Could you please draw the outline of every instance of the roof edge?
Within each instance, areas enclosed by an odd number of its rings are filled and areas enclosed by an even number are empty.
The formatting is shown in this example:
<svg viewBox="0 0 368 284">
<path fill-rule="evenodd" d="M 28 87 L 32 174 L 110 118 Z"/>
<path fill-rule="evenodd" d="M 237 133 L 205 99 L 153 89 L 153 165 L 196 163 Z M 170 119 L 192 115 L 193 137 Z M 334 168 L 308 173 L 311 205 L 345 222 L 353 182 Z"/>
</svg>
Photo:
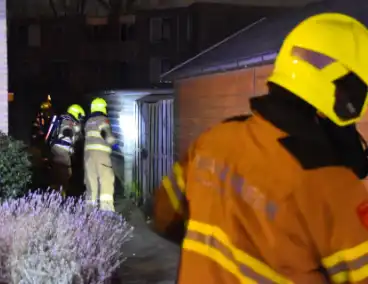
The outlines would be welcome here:
<svg viewBox="0 0 368 284">
<path fill-rule="evenodd" d="M 181 63 L 165 73 L 160 76 L 160 79 L 163 80 L 172 73 L 188 64 L 194 60 L 202 56 L 216 48 L 230 40 L 248 30 L 259 24 L 267 19 L 266 17 L 263 17 L 258 20 L 248 25 L 229 36 L 215 44 L 204 50 L 196 55 Z"/>
<path fill-rule="evenodd" d="M 260 54 L 250 57 L 227 62 L 210 66 L 205 66 L 202 68 L 193 69 L 186 72 L 183 72 L 181 76 L 174 78 L 178 80 L 188 79 L 194 77 L 207 75 L 212 74 L 221 73 L 254 67 L 266 64 L 272 64 L 276 58 L 278 52 L 274 51 L 269 52 Z M 165 80 L 173 80 L 170 77 Z"/>
</svg>

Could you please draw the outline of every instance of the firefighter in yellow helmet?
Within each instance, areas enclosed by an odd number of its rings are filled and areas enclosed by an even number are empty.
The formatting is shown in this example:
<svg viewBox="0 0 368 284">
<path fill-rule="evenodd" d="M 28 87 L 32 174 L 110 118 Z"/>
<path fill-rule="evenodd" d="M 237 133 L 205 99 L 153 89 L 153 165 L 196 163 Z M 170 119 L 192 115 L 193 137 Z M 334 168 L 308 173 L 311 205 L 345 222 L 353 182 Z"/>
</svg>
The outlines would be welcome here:
<svg viewBox="0 0 368 284">
<path fill-rule="evenodd" d="M 74 103 L 73 105 L 69 106 L 66 113 L 57 117 L 55 116 L 52 121 L 46 139 L 50 146 L 52 157 L 52 165 L 53 179 L 56 185 L 63 187 L 63 192 L 66 193 L 68 188 L 70 178 L 72 174 L 72 156 L 75 150 L 74 147 L 77 142 L 82 136 L 82 121 L 85 116 L 85 112 L 81 106 Z"/>
<path fill-rule="evenodd" d="M 175 164 L 172 175 L 165 177 L 160 188 L 155 192 L 153 226 L 160 234 L 181 244 L 182 248 L 178 284 L 208 283 L 368 283 L 368 193 L 361 180 L 367 175 L 367 158 L 354 124 L 363 118 L 367 108 L 368 62 L 368 30 L 360 22 L 348 16 L 334 13 L 323 13 L 304 20 L 287 36 L 276 59 L 274 69 L 269 79 L 269 95 L 251 99 L 252 115 L 229 118 L 201 135 L 195 140 L 184 159 Z"/>
<path fill-rule="evenodd" d="M 115 211 L 114 206 L 114 181 L 115 177 L 112 167 L 111 155 L 112 147 L 116 144 L 116 140 L 112 133 L 111 127 L 107 115 L 107 104 L 105 100 L 101 98 L 95 98 L 91 104 L 91 115 L 87 120 L 85 126 L 85 136 L 86 136 L 84 152 L 85 180 L 87 191 L 87 201 L 93 206 L 97 206 L 99 201 L 100 209 L 108 211 Z"/>
</svg>

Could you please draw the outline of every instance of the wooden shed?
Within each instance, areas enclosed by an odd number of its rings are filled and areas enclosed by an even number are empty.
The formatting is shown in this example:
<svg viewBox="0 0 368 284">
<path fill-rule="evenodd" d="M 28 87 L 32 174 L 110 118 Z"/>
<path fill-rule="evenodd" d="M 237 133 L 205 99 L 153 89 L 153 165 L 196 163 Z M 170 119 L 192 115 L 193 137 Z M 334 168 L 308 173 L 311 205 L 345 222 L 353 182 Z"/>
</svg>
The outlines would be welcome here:
<svg viewBox="0 0 368 284">
<path fill-rule="evenodd" d="M 227 117 L 250 112 L 249 103 L 250 97 L 267 94 L 266 80 L 273 68 L 273 63 L 284 38 L 291 29 L 304 19 L 312 15 L 324 12 L 341 12 L 351 15 L 368 24 L 368 1 L 364 0 L 334 0 L 309 5 L 291 14 L 286 14 L 272 18 L 268 18 L 246 27 L 187 61 L 177 66 L 162 76 L 165 81 L 170 80 L 174 82 L 175 90 L 175 148 L 176 156 L 183 154 L 191 142 L 204 130 Z M 361 123 L 360 127 L 364 135 L 368 138 L 368 120 Z"/>
<path fill-rule="evenodd" d="M 112 161 L 117 183 L 117 190 L 116 194 L 122 194 L 133 199 L 138 203 L 144 203 L 149 200 L 154 190 L 159 184 L 163 175 L 166 175 L 171 170 L 173 163 L 173 89 L 146 89 L 144 90 L 111 90 L 98 92 L 86 95 L 86 100 L 90 102 L 95 97 L 101 97 L 105 98 L 108 104 L 108 115 L 111 125 L 113 133 L 118 139 L 120 149 L 112 152 Z"/>
</svg>

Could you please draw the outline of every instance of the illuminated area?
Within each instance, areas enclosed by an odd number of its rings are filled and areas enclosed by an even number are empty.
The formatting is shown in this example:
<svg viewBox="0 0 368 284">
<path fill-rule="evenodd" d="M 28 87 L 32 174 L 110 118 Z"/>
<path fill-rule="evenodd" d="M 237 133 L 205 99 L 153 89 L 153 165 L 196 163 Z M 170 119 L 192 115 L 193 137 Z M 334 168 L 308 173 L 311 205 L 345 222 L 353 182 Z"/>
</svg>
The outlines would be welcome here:
<svg viewBox="0 0 368 284">
<path fill-rule="evenodd" d="M 124 142 L 135 143 L 137 139 L 138 135 L 138 131 L 136 126 L 136 122 L 133 115 L 120 115 L 119 120 L 119 124 L 121 128 L 121 131 L 123 136 Z"/>
</svg>

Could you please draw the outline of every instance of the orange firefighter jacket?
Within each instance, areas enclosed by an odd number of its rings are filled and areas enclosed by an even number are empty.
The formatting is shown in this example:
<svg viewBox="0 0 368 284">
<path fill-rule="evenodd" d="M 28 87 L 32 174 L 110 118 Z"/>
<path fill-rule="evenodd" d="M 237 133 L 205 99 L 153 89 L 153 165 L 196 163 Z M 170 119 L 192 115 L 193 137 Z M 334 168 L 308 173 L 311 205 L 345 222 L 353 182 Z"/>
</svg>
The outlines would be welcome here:
<svg viewBox="0 0 368 284">
<path fill-rule="evenodd" d="M 272 108 L 267 107 L 267 99 L 259 98 L 253 102 L 254 115 L 247 120 L 235 119 L 219 124 L 200 136 L 189 150 L 186 159 L 174 165 L 173 174 L 164 178 L 161 186 L 156 192 L 154 207 L 154 226 L 156 231 L 169 238 L 179 240 L 182 250 L 178 280 L 178 284 L 215 283 L 302 283 L 311 284 L 326 283 L 326 275 L 331 283 L 368 283 L 368 195 L 364 186 L 351 170 L 335 162 L 326 143 L 316 140 L 318 129 L 303 127 L 302 121 L 295 124 L 293 136 L 276 126 L 284 124 L 273 120 Z"/>
</svg>

